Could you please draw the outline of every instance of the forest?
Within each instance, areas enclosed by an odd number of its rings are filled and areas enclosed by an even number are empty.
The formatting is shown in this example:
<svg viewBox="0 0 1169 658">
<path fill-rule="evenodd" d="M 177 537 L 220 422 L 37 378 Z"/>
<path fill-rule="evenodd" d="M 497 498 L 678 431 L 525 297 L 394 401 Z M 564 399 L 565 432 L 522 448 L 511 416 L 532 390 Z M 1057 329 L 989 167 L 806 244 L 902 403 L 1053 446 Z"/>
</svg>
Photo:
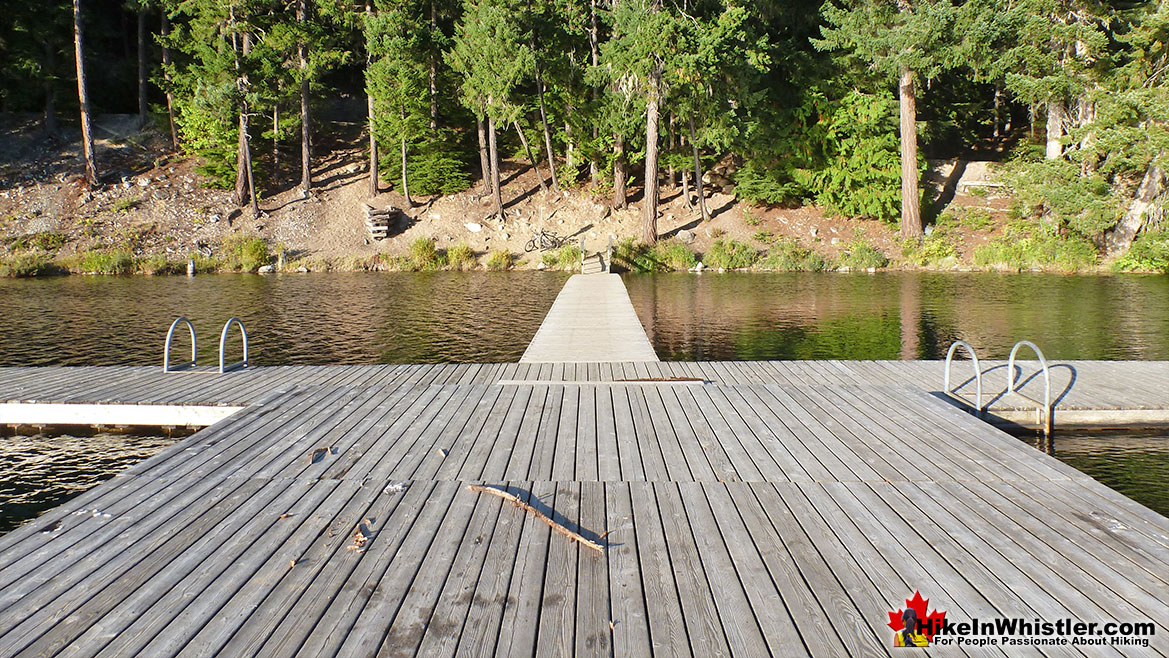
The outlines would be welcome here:
<svg viewBox="0 0 1169 658">
<path fill-rule="evenodd" d="M 1161 204 L 1165 191 L 1169 6 L 1157 1 L 1005 0 L 767 0 L 745 3 L 727 0 L 228 0 L 9 0 L 0 27 L 0 112 L 38 113 L 47 139 L 81 118 L 82 148 L 91 186 L 102 180 L 87 121 L 89 113 L 132 113 L 169 135 L 174 149 L 199 158 L 204 184 L 234 190 L 235 203 L 255 210 L 257 196 L 283 176 L 311 193 L 313 160 L 334 129 L 325 107 L 340 97 L 360 100 L 367 129 L 371 193 L 388 184 L 407 198 L 479 188 L 502 213 L 500 158 L 529 161 L 549 190 L 584 189 L 617 209 L 627 205 L 633 186 L 642 190 L 642 242 L 656 242 L 660 185 L 694 188 L 704 218 L 703 175 L 715 162 L 733 160 L 735 196 L 762 205 L 817 204 L 831 213 L 897 224 L 903 240 L 922 240 L 932 216 L 930 192 L 920 184 L 927 157 L 999 160 L 1014 201 L 1008 235 L 1017 244 L 1113 256 L 1134 249 L 1155 269 L 1169 268 Z"/>
</svg>

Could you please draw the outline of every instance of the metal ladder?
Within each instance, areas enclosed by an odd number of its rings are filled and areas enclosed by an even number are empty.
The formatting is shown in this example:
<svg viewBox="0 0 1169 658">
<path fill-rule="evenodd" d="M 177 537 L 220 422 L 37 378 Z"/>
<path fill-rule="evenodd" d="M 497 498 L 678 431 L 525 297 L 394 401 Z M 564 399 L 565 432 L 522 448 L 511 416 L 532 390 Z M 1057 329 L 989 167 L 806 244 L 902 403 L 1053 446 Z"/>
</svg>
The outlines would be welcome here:
<svg viewBox="0 0 1169 658">
<path fill-rule="evenodd" d="M 179 317 L 173 322 L 168 330 L 165 341 L 163 371 L 165 373 L 177 372 L 196 366 L 197 345 L 196 332 L 190 321 L 184 317 Z M 225 324 L 221 332 L 219 351 L 219 373 L 224 373 L 239 369 L 249 367 L 249 349 L 247 332 L 241 320 L 236 317 L 231 317 Z M 191 360 L 173 365 L 170 360 L 171 347 L 176 329 L 181 324 L 185 324 L 189 330 L 191 341 Z M 239 327 L 242 338 L 242 360 L 231 364 L 225 364 L 225 349 L 228 332 L 233 323 Z"/>
<path fill-rule="evenodd" d="M 1050 371 L 1044 355 L 1036 344 L 1028 340 L 1020 340 L 1013 346 L 1009 356 L 1007 368 L 1007 386 L 1005 395 L 1014 395 L 1036 406 L 1036 421 L 1046 436 L 1050 436 L 1053 428 L 1054 411 L 1051 399 Z M 1016 381 L 1014 362 L 1020 347 L 1028 347 L 1035 353 L 1039 361 L 1044 379 L 1044 397 L 1042 403 L 1015 390 Z M 966 399 L 950 386 L 950 372 L 952 360 L 957 348 L 962 347 L 969 353 L 975 368 L 976 390 L 974 413 L 980 417 L 984 417 L 990 405 L 982 405 L 982 374 L 978 358 L 973 347 L 966 342 L 959 340 L 951 345 L 946 355 L 944 378 L 944 390 L 945 394 L 969 405 Z"/>
</svg>

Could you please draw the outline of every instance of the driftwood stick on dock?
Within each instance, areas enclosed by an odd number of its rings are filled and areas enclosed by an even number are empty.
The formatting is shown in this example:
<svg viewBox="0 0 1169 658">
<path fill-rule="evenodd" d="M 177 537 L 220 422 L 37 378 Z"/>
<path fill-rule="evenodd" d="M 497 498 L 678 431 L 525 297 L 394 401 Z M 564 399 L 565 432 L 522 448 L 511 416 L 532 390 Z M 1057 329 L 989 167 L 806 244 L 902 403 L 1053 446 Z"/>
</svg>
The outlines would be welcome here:
<svg viewBox="0 0 1169 658">
<path fill-rule="evenodd" d="M 604 550 L 602 546 L 592 541 L 554 521 L 538 510 L 507 491 L 487 486 L 473 484 L 468 486 L 470 490 L 481 493 L 487 493 L 498 496 L 513 503 L 517 506 L 527 511 L 548 525 L 553 529 L 574 541 L 603 554 Z"/>
</svg>

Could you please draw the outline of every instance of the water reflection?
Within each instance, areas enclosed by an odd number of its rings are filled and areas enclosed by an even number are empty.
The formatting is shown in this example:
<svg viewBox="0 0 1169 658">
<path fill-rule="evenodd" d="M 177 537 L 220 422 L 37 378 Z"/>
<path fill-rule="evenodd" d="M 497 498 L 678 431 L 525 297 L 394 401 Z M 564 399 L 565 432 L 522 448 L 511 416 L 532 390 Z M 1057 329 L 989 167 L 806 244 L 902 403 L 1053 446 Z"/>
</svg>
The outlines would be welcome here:
<svg viewBox="0 0 1169 658">
<path fill-rule="evenodd" d="M 230 315 L 240 316 L 248 328 L 253 362 L 259 365 L 518 361 L 568 275 L 549 273 L 442 272 L 378 274 L 352 273 L 271 276 L 229 275 L 186 277 L 65 277 L 35 280 L 0 280 L 0 365 L 137 365 L 161 363 L 163 341 L 169 322 L 182 314 L 190 319 L 198 331 L 200 364 L 211 364 L 217 361 L 219 332 Z M 180 335 L 175 354 L 189 349 L 185 336 Z M 232 332 L 230 349 L 237 350 L 238 335 Z"/>
<path fill-rule="evenodd" d="M 1026 338 L 1038 343 L 1049 357 L 1063 359 L 1169 359 L 1169 276 L 1067 276 L 1040 274 L 1003 275 L 988 273 L 769 274 L 725 274 L 629 275 L 625 279 L 636 310 L 660 357 L 673 360 L 811 359 L 940 359 L 953 340 L 967 340 L 987 358 L 1005 358 L 1014 342 Z"/>
</svg>

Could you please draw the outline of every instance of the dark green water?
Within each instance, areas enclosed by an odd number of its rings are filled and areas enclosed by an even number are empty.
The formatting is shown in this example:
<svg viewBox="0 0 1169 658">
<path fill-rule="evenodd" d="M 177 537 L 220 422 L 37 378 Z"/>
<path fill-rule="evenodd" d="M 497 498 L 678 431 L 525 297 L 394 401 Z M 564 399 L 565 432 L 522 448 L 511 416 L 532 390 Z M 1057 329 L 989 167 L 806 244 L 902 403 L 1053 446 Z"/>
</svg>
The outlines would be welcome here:
<svg viewBox="0 0 1169 658">
<path fill-rule="evenodd" d="M 809 274 L 726 274 L 629 275 L 625 279 L 632 301 L 661 359 L 676 360 L 833 359 L 942 359 L 953 340 L 964 339 L 976 348 L 980 357 L 1006 358 L 1014 342 L 1030 338 L 1052 359 L 1169 360 L 1169 275 L 1069 276 L 1043 274 L 945 273 Z"/>
<path fill-rule="evenodd" d="M 201 343 L 200 362 L 210 364 L 217 358 L 219 330 L 230 315 L 242 317 L 251 337 L 253 362 L 259 365 L 514 361 L 523 353 L 567 276 L 561 273 L 345 273 L 270 276 L 232 275 L 186 277 L 66 277 L 30 280 L 0 280 L 0 365 L 124 365 L 159 364 L 166 329 L 176 316 L 185 315 L 196 325 Z M 1018 339 L 1032 339 L 1053 359 L 1169 359 L 1169 276 L 1093 276 L 896 273 L 860 274 L 725 274 L 627 275 L 625 279 L 634 306 L 660 357 L 675 360 L 942 358 L 953 339 L 966 339 L 985 357 L 1004 357 Z"/>
<path fill-rule="evenodd" d="M 1032 444 L 1109 487 L 1164 515 L 1169 516 L 1169 454 L 1169 430 L 1143 431 L 1056 432 L 1046 445 L 1042 439 L 1027 439 Z"/>
</svg>

